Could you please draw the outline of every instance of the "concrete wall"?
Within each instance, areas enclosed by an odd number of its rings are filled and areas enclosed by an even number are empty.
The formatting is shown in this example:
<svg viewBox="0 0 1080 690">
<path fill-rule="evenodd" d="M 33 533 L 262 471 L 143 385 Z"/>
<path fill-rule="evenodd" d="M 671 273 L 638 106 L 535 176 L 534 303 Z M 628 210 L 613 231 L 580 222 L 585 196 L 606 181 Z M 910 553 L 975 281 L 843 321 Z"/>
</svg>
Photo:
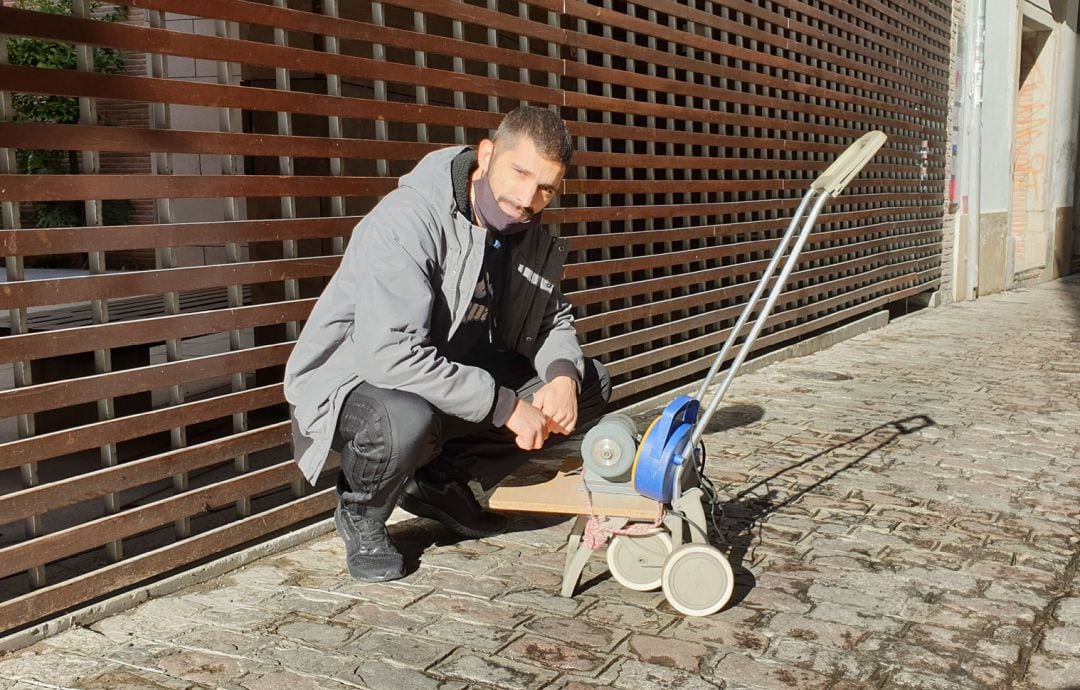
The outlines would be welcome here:
<svg viewBox="0 0 1080 690">
<path fill-rule="evenodd" d="M 978 180 L 978 219 L 973 218 L 976 209 L 963 204 L 954 228 L 956 277 L 953 294 L 959 300 L 1056 278 L 1069 272 L 1073 253 L 1080 254 L 1080 241 L 1074 238 L 1077 157 L 1078 101 L 1080 94 L 1077 30 L 1078 0 L 986 0 L 981 125 L 979 132 L 961 144 L 961 149 L 977 140 L 981 159 L 978 171 L 957 167 L 961 172 L 958 182 L 962 201 L 970 197 Z M 963 122 L 967 122 L 976 98 L 968 88 L 972 74 L 969 63 L 964 72 Z M 973 292 L 964 275 L 969 261 L 978 262 L 977 290 Z M 977 242 L 970 242 L 966 231 L 972 222 L 978 224 Z M 973 0 L 967 0 L 965 10 L 970 13 L 978 6 Z M 965 44 L 970 48 L 976 37 L 965 35 Z"/>
</svg>

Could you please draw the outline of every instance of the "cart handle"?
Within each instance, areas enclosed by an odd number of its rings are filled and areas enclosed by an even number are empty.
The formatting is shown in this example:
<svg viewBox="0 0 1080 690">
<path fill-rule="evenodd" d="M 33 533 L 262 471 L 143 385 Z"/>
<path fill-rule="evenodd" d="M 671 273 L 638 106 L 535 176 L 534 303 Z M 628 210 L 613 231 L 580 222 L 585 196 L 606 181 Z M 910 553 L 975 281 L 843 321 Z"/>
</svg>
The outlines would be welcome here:
<svg viewBox="0 0 1080 690">
<path fill-rule="evenodd" d="M 887 137 L 882 131 L 872 131 L 864 135 L 851 145 L 822 173 L 815 179 L 811 186 L 817 192 L 827 191 L 832 198 L 840 194 L 876 153 L 885 142 Z"/>
</svg>

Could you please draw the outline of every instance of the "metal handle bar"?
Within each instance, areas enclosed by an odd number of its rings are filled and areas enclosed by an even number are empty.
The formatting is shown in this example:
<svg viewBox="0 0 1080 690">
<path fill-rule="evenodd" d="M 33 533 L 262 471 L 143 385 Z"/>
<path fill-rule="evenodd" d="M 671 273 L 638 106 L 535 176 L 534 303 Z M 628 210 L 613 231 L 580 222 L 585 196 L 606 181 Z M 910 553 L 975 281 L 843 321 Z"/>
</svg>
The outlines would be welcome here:
<svg viewBox="0 0 1080 690">
<path fill-rule="evenodd" d="M 706 391 L 754 310 L 762 294 L 781 260 L 805 210 L 815 195 L 820 194 L 802 228 L 787 260 L 749 334 L 741 346 L 717 391 L 712 398 L 704 414 L 695 425 L 688 449 L 695 448 L 728 388 L 744 362 L 784 288 L 820 212 L 829 199 L 841 193 L 856 175 L 861 171 L 887 139 L 886 135 L 878 130 L 864 135 L 850 146 L 820 175 L 816 178 L 802 200 L 764 273 L 703 382 L 696 396 L 702 402 Z"/>
</svg>

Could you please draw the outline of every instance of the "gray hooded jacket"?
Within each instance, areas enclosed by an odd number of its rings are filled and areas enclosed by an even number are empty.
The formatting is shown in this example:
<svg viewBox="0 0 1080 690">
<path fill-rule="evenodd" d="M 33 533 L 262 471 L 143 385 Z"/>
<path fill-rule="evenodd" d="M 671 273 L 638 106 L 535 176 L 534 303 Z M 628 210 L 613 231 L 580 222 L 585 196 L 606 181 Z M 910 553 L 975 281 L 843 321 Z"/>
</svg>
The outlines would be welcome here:
<svg viewBox="0 0 1080 690">
<path fill-rule="evenodd" d="M 463 321 L 482 267 L 486 232 L 464 216 L 454 200 L 450 162 L 467 147 L 452 147 L 428 154 L 355 228 L 342 262 L 315 305 L 286 364 L 285 395 L 292 408 L 294 456 L 306 478 L 314 483 L 326 463 L 344 398 L 360 382 L 418 394 L 444 413 L 471 421 L 482 421 L 493 411 L 498 386 L 488 371 L 448 360 L 439 353 Z M 556 360 L 570 361 L 583 377 L 584 360 L 573 324 L 571 306 L 557 289 L 568 245 L 539 228 L 507 237 L 510 265 L 496 317 L 500 347 L 526 355 L 542 376 Z"/>
</svg>

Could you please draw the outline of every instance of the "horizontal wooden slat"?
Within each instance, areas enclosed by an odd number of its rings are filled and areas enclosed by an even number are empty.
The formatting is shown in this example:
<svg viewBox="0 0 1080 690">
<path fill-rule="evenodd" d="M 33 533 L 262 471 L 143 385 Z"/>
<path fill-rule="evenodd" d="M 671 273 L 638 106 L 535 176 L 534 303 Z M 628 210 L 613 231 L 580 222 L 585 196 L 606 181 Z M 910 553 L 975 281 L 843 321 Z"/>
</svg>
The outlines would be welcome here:
<svg viewBox="0 0 1080 690">
<path fill-rule="evenodd" d="M 278 197 L 283 196 L 316 197 L 342 196 L 368 197 L 387 194 L 397 186 L 397 180 L 393 178 L 333 176 L 209 175 L 141 175 L 119 174 L 38 175 L 0 175 L 0 201 L 53 201 L 90 199 L 109 200 L 139 198 L 147 199 L 168 198 Z"/>
<path fill-rule="evenodd" d="M 118 465 L 87 471 L 73 477 L 28 488 L 0 497 L 0 524 L 10 523 L 31 515 L 38 515 L 118 492 L 152 483 L 179 474 L 205 469 L 240 456 L 284 445 L 290 442 L 291 427 L 289 422 L 280 422 L 272 425 L 193 445 L 126 462 Z"/>
<path fill-rule="evenodd" d="M 130 152 L 160 152 L 358 159 L 416 160 L 444 145 L 408 142 L 299 136 L 132 128 L 104 126 L 0 122 L 0 146 L 62 150 Z M 773 158 L 725 158 L 689 155 L 654 155 L 576 151 L 571 162 L 571 180 L 576 166 L 605 166 L 625 168 L 691 170 L 767 169 L 823 170 L 824 164 L 800 160 L 786 161 Z M 743 149 L 750 155 L 758 155 L 763 151 L 836 155 L 843 151 L 844 145 L 776 139 L 727 136 L 712 136 L 702 140 L 702 146 Z M 921 157 L 910 151 L 883 148 L 875 160 L 897 159 L 915 168 L 921 164 Z M 942 163 L 944 156 L 935 154 L 929 160 Z"/>
<path fill-rule="evenodd" d="M 40 384 L 0 392 L 0 417 L 7 417 L 126 395 L 225 376 L 240 372 L 252 372 L 258 369 L 284 364 L 293 346 L 292 342 L 256 347 L 238 351 L 204 356 L 74 379 Z"/>
<path fill-rule="evenodd" d="M 247 243 L 257 241 L 273 241 L 324 238 L 349 235 L 361 216 L 340 217 L 227 221 L 211 222 L 63 228 L 32 228 L 16 230 L 0 230 L 0 256 L 28 256 L 169 247 L 213 245 L 225 242 Z M 71 125 L 70 129 L 82 129 Z"/>
<path fill-rule="evenodd" d="M 285 402 L 281 384 L 272 384 L 240 392 L 222 395 L 202 401 L 187 403 L 40 435 L 0 445 L 0 470 L 43 461 L 67 454 L 120 442 L 172 429 L 267 407 Z"/>
<path fill-rule="evenodd" d="M 696 225 L 673 229 L 624 231 L 590 235 L 571 236 L 566 238 L 572 251 L 610 247 L 625 247 L 665 242 L 704 241 L 733 237 L 751 233 L 775 232 L 787 228 L 790 222 L 787 217 L 757 221 L 750 221 L 724 224 Z M 926 224 L 930 219 L 915 219 L 902 221 L 888 221 L 860 226 L 864 233 L 890 232 Z M 853 220 L 847 213 L 819 215 L 819 225 Z M 810 248 L 814 242 L 830 241 L 837 238 L 828 232 L 816 232 L 809 235 Z M 874 214 L 874 218 L 884 214 Z"/>
<path fill-rule="evenodd" d="M 128 322 L 104 324 L 49 332 L 0 337 L 0 362 L 23 361 L 167 340 L 194 337 L 233 330 L 304 320 L 309 313 L 316 299 L 305 299 L 195 313 L 167 316 Z"/>
<path fill-rule="evenodd" d="M 248 285 L 293 279 L 331 276 L 340 262 L 340 256 L 259 261 L 144 271 L 138 271 L 65 278 L 7 282 L 0 284 L 0 309 L 71 303 L 87 300 L 163 294 L 167 292 L 192 290 L 233 285 Z"/>
<path fill-rule="evenodd" d="M 196 516 L 244 498 L 251 497 L 280 487 L 299 477 L 299 470 L 294 462 L 289 461 L 277 465 L 144 505 L 37 538 L 33 542 L 0 548 L 0 578 L 11 574 L 84 552 L 107 543 L 136 535 L 178 520 Z"/>
<path fill-rule="evenodd" d="M 5 622 L 9 630 L 57 613 L 99 596 L 113 592 L 192 563 L 332 510 L 336 501 L 334 489 L 327 489 L 290 503 L 247 517 L 173 544 L 104 567 L 76 577 L 20 596 L 0 604 L 0 620 Z"/>
<path fill-rule="evenodd" d="M 544 212 L 544 221 L 552 223 L 576 223 L 607 220 L 612 222 L 642 219 L 673 218 L 687 218 L 728 215 L 744 213 L 794 210 L 800 201 L 794 198 L 715 203 L 658 204 L 652 205 L 569 208 L 556 208 Z M 842 197 L 843 202 L 849 205 L 892 204 L 896 202 L 925 202 L 918 207 L 904 210 L 909 213 L 941 212 L 941 195 L 918 193 L 895 193 L 891 194 L 867 194 Z M 800 192 L 806 187 L 805 183 L 799 187 Z"/>
</svg>

